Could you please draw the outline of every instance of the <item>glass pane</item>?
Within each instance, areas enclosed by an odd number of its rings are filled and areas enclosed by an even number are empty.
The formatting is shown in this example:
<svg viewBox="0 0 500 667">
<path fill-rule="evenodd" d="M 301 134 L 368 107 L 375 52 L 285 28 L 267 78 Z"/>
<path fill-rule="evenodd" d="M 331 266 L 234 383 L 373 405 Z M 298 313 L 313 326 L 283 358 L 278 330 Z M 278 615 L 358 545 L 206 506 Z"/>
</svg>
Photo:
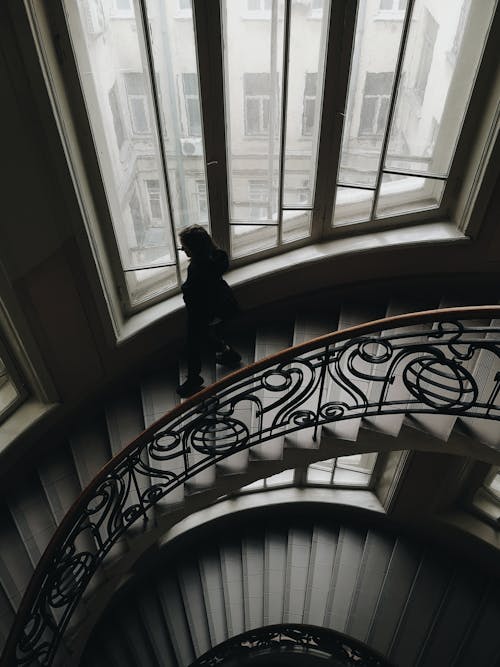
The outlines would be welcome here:
<svg viewBox="0 0 500 667">
<path fill-rule="evenodd" d="M 202 118 L 199 89 L 199 82 L 193 17 L 189 12 L 182 21 L 176 20 L 178 10 L 175 3 L 162 0 L 146 0 L 153 48 L 153 58 L 159 92 L 159 99 L 169 178 L 169 187 L 175 226 L 177 230 L 200 221 L 200 204 L 198 195 L 200 184 L 206 186 L 205 159 L 202 135 Z M 188 10 L 192 5 L 190 0 L 182 3 L 181 10 Z M 208 222 L 208 205 L 204 211 L 204 222 Z"/>
<path fill-rule="evenodd" d="M 408 42 L 404 57 L 401 81 L 391 130 L 386 163 L 386 169 L 410 171 L 417 174 L 447 176 L 483 49 L 495 4 L 493 0 L 474 2 L 470 0 L 416 0 L 414 7 Z"/>
<path fill-rule="evenodd" d="M 403 21 L 395 21 L 380 20 L 380 0 L 361 0 L 358 11 L 354 50 L 353 54 L 344 124 L 338 183 L 348 185 L 375 186 L 381 155 L 384 132 L 386 128 L 388 109 L 402 33 Z"/>
<path fill-rule="evenodd" d="M 346 469 L 337 467 L 334 473 L 333 484 L 338 485 L 368 486 L 370 481 L 370 475 L 364 472 Z"/>
<path fill-rule="evenodd" d="M 361 454 L 339 457 L 337 460 L 337 468 L 362 472 L 369 474 L 373 472 L 374 467 L 377 457 L 377 453 L 364 453 L 366 454 Z"/>
<path fill-rule="evenodd" d="M 307 482 L 309 483 L 326 484 L 330 484 L 331 478 L 331 471 L 321 470 L 312 466 L 309 466 L 307 472 Z"/>
<path fill-rule="evenodd" d="M 445 182 L 437 180 L 411 176 L 384 174 L 382 180 L 376 212 L 376 218 L 406 213 L 438 207 L 442 198 Z"/>
<path fill-rule="evenodd" d="M 269 248 L 276 247 L 278 239 L 277 229 L 277 225 L 270 225 L 266 226 L 260 225 L 231 225 L 231 253 L 234 258 L 245 256 Z"/>
<path fill-rule="evenodd" d="M 241 491 L 246 491 L 262 489 L 264 488 L 264 479 L 261 479 L 247 485 L 241 488 Z"/>
<path fill-rule="evenodd" d="M 164 292 L 174 288 L 177 284 L 177 273 L 174 266 L 149 269 L 145 269 L 134 271 L 126 272 L 125 277 L 128 290 L 132 303 L 138 304 Z"/>
<path fill-rule="evenodd" d="M 283 241 L 284 243 L 307 237 L 310 233 L 311 221 L 311 211 L 283 211 Z"/>
<path fill-rule="evenodd" d="M 262 193 L 262 205 L 253 211 L 252 219 L 277 220 L 279 180 L 283 49 L 283 16 L 284 0 L 277 0 L 271 4 L 272 10 L 260 15 L 261 20 L 251 21 L 245 19 L 244 5 L 240 2 L 225 0 L 222 8 L 224 31 L 224 65 L 227 120 L 227 135 L 230 217 L 232 222 L 239 221 L 248 222 L 251 214 L 250 195 L 252 182 L 259 181 Z M 256 249 L 276 244 L 274 239 L 263 241 L 257 232 Z M 237 256 L 253 251 L 249 249 L 240 250 L 238 243 L 232 243 Z M 232 229 L 233 242 L 245 235 Z M 265 5 L 261 3 L 254 9 L 265 9 Z M 250 2 L 247 9 L 253 9 Z"/>
<path fill-rule="evenodd" d="M 307 482 L 312 483 L 322 483 L 329 484 L 331 481 L 332 472 L 336 459 L 329 459 L 309 465 L 307 471 Z"/>
<path fill-rule="evenodd" d="M 373 202 L 374 192 L 368 190 L 353 188 L 348 188 L 339 186 L 337 190 L 333 218 L 333 226 L 368 221 L 370 219 Z"/>
<path fill-rule="evenodd" d="M 329 2 L 325 2 L 325 8 L 319 21 L 304 20 L 304 7 L 299 3 L 291 3 L 290 37 L 286 121 L 286 134 L 284 164 L 284 191 L 283 200 L 284 206 L 312 205 L 314 193 L 320 115 L 322 102 L 326 37 L 328 26 L 328 10 Z"/>
<path fill-rule="evenodd" d="M 294 470 L 293 469 L 289 470 L 285 470 L 266 479 L 265 480 L 265 487 L 272 487 L 281 485 L 290 484 L 293 482 Z"/>
<path fill-rule="evenodd" d="M 89 3 L 77 3 L 65 0 L 66 14 L 94 140 L 99 149 L 98 156 L 122 264 L 125 269 L 175 262 L 165 185 L 162 174 L 159 138 L 153 108 L 151 82 L 145 63 L 142 27 L 133 12 L 123 18 L 101 11 L 87 11 Z M 148 181 L 158 181 L 155 203 L 151 201 Z M 136 284 L 145 284 L 141 275 L 137 274 Z M 160 288 L 155 284 L 153 292 Z"/>
</svg>

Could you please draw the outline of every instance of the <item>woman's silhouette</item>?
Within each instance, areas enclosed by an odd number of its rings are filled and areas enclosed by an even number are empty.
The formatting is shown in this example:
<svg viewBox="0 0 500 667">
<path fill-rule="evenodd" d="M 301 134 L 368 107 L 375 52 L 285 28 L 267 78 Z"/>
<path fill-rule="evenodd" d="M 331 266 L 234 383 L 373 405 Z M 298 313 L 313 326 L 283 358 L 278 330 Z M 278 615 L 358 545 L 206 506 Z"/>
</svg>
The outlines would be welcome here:
<svg viewBox="0 0 500 667">
<path fill-rule="evenodd" d="M 177 393 L 182 397 L 187 397 L 197 392 L 203 386 L 203 380 L 200 374 L 201 366 L 201 351 L 205 346 L 215 352 L 217 362 L 230 368 L 236 368 L 240 363 L 242 357 L 221 338 L 217 330 L 219 323 L 238 313 L 238 306 L 231 289 L 222 276 L 229 264 L 226 252 L 216 246 L 205 229 L 197 224 L 184 229 L 179 236 L 182 248 L 190 259 L 186 280 L 181 287 L 187 311 L 187 344 L 188 372 L 187 379 L 177 387 Z"/>
</svg>

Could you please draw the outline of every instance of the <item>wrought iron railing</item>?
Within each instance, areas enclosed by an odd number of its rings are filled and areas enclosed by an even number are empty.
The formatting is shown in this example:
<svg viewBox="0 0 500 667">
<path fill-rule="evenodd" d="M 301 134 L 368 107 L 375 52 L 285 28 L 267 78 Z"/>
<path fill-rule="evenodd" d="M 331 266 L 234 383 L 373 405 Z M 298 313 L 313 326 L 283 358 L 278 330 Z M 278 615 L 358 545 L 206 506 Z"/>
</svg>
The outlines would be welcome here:
<svg viewBox="0 0 500 667">
<path fill-rule="evenodd" d="M 176 488 L 234 453 L 302 429 L 310 429 L 310 436 L 316 439 L 323 425 L 342 420 L 379 415 L 437 413 L 492 420 L 500 420 L 500 305 L 420 312 L 380 320 L 327 335 L 289 349 L 237 371 L 173 409 L 111 460 L 87 487 L 64 518 L 37 567 L 23 599 L 3 656 L 3 665 L 52 665 L 59 642 L 86 587 L 117 540 L 137 521 L 148 518 L 149 510 Z M 475 375 L 475 368 L 482 368 L 481 377 Z"/>
<path fill-rule="evenodd" d="M 235 636 L 215 647 L 191 663 L 190 667 L 230 667 L 254 664 L 253 660 L 259 655 L 268 656 L 271 662 L 274 656 L 297 656 L 322 658 L 331 665 L 341 665 L 345 667 L 391 667 L 391 663 L 368 647 L 352 638 L 332 630 L 319 627 L 299 624 L 288 624 L 267 626 Z M 283 660 L 280 664 L 286 664 Z"/>
</svg>

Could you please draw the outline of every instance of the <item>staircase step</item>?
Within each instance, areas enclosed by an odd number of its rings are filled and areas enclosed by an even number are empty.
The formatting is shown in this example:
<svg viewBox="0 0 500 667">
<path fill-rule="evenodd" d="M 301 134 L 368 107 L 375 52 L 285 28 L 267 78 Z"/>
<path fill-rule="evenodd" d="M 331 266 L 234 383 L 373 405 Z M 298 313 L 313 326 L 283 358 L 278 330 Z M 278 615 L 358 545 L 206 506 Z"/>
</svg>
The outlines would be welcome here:
<svg viewBox="0 0 500 667">
<path fill-rule="evenodd" d="M 268 357 L 290 346 L 293 340 L 293 323 L 289 321 L 268 322 L 259 327 L 256 334 L 255 353 L 255 361 Z M 254 404 L 253 421 L 256 426 L 261 422 L 264 429 L 272 427 L 275 420 L 280 418 L 283 406 L 279 403 L 288 390 L 276 391 L 268 389 L 257 390 L 255 394 L 262 405 L 258 409 Z M 284 435 L 278 435 L 250 449 L 251 457 L 276 460 L 281 459 L 284 445 Z M 279 430 L 279 426 L 270 431 L 270 435 Z"/>
<path fill-rule="evenodd" d="M 333 332 L 337 329 L 339 318 L 339 312 L 335 308 L 330 311 L 303 310 L 297 313 L 295 321 L 293 345 L 298 345 L 320 336 Z M 321 426 L 316 430 L 312 427 L 302 429 L 286 436 L 286 446 L 301 447 L 309 449 L 318 448 L 321 437 Z M 329 382 L 326 375 L 322 384 L 320 373 L 315 379 L 316 383 L 313 391 L 309 392 L 307 398 L 297 407 L 302 411 L 309 411 L 313 415 L 317 414 L 318 406 L 327 394 Z M 309 369 L 307 363 L 303 369 L 306 379 Z M 307 360 L 307 353 L 303 358 Z"/>
<path fill-rule="evenodd" d="M 411 396 L 404 383 L 403 378 L 399 375 L 395 375 L 392 384 L 387 386 L 382 382 L 371 381 L 368 393 L 368 400 L 370 404 L 377 404 L 381 400 L 389 402 L 396 401 L 401 407 Z M 437 300 L 431 300 L 425 297 L 397 297 L 390 300 L 386 313 L 386 317 L 391 317 L 407 313 L 434 309 L 438 305 Z M 363 419 L 363 424 L 393 437 L 398 437 L 404 418 L 404 413 L 399 414 L 374 416 Z M 423 332 L 427 329 L 427 325 L 412 325 L 412 326 L 384 331 L 384 337 L 407 332 L 416 332 L 420 330 Z M 378 376 L 385 377 L 390 369 L 392 359 L 385 363 L 372 364 L 372 373 Z M 425 336 L 412 338 L 412 345 L 423 341 Z M 384 354 L 384 349 L 381 344 L 375 351 L 378 355 Z M 420 355 L 413 354 L 412 358 Z M 381 395 L 385 388 L 384 396 Z"/>
<path fill-rule="evenodd" d="M 350 301 L 342 304 L 339 317 L 339 331 L 344 329 L 384 317 L 386 310 L 385 303 L 371 303 Z M 356 441 L 361 422 L 361 417 L 336 422 L 323 427 L 326 433 L 348 441 Z M 343 403 L 352 404 L 352 398 L 348 389 L 330 380 L 327 391 L 328 401 L 334 403 Z M 356 380 L 360 390 L 365 396 L 369 389 L 369 381 Z M 347 365 L 347 355 L 344 355 L 340 363 L 341 370 L 349 376 Z M 360 369 L 364 372 L 371 372 L 371 364 L 363 363 Z"/>
<path fill-rule="evenodd" d="M 176 406 L 180 400 L 176 392 L 178 381 L 178 369 L 176 365 L 168 369 L 150 373 L 142 379 L 140 385 L 144 423 L 146 429 Z M 178 474 L 184 470 L 184 462 L 182 456 L 170 459 L 161 459 L 162 452 L 158 452 L 158 458 L 154 458 L 148 450 L 143 453 L 145 465 L 159 473 L 150 477 L 150 485 L 161 489 L 161 485 L 168 482 L 169 476 L 162 477 L 163 472 L 172 472 Z M 180 505 L 184 500 L 184 485 L 180 485 L 174 489 L 163 499 L 158 502 L 154 512 L 160 513 L 174 506 Z"/>
<path fill-rule="evenodd" d="M 252 363 L 255 359 L 255 330 L 249 329 L 236 335 L 232 335 L 230 339 L 231 345 L 240 353 L 242 358 L 241 365 L 243 367 Z M 248 466 L 249 450 L 245 449 L 223 460 L 218 464 L 218 468 L 225 474 L 231 474 L 244 472 Z M 231 416 L 245 427 L 251 435 L 253 424 L 252 420 L 253 404 L 251 401 L 247 401 L 239 400 Z M 216 380 L 221 379 L 231 371 L 218 364 L 216 370 Z"/>
</svg>

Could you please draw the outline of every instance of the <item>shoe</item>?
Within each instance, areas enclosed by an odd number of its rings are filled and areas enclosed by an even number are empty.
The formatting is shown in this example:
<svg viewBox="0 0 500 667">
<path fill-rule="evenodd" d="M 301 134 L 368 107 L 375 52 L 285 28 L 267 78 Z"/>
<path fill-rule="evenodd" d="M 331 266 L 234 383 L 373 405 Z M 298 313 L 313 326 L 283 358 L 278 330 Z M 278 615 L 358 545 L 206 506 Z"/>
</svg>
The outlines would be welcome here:
<svg viewBox="0 0 500 667">
<path fill-rule="evenodd" d="M 176 390 L 177 394 L 182 398 L 186 398 L 193 395 L 199 391 L 202 387 L 204 382 L 200 375 L 192 377 L 193 378 L 188 377 L 185 382 L 179 385 Z"/>
<path fill-rule="evenodd" d="M 234 369 L 239 367 L 241 363 L 241 355 L 237 351 L 232 348 L 228 346 L 224 351 L 216 354 L 216 362 L 230 369 Z"/>
</svg>

